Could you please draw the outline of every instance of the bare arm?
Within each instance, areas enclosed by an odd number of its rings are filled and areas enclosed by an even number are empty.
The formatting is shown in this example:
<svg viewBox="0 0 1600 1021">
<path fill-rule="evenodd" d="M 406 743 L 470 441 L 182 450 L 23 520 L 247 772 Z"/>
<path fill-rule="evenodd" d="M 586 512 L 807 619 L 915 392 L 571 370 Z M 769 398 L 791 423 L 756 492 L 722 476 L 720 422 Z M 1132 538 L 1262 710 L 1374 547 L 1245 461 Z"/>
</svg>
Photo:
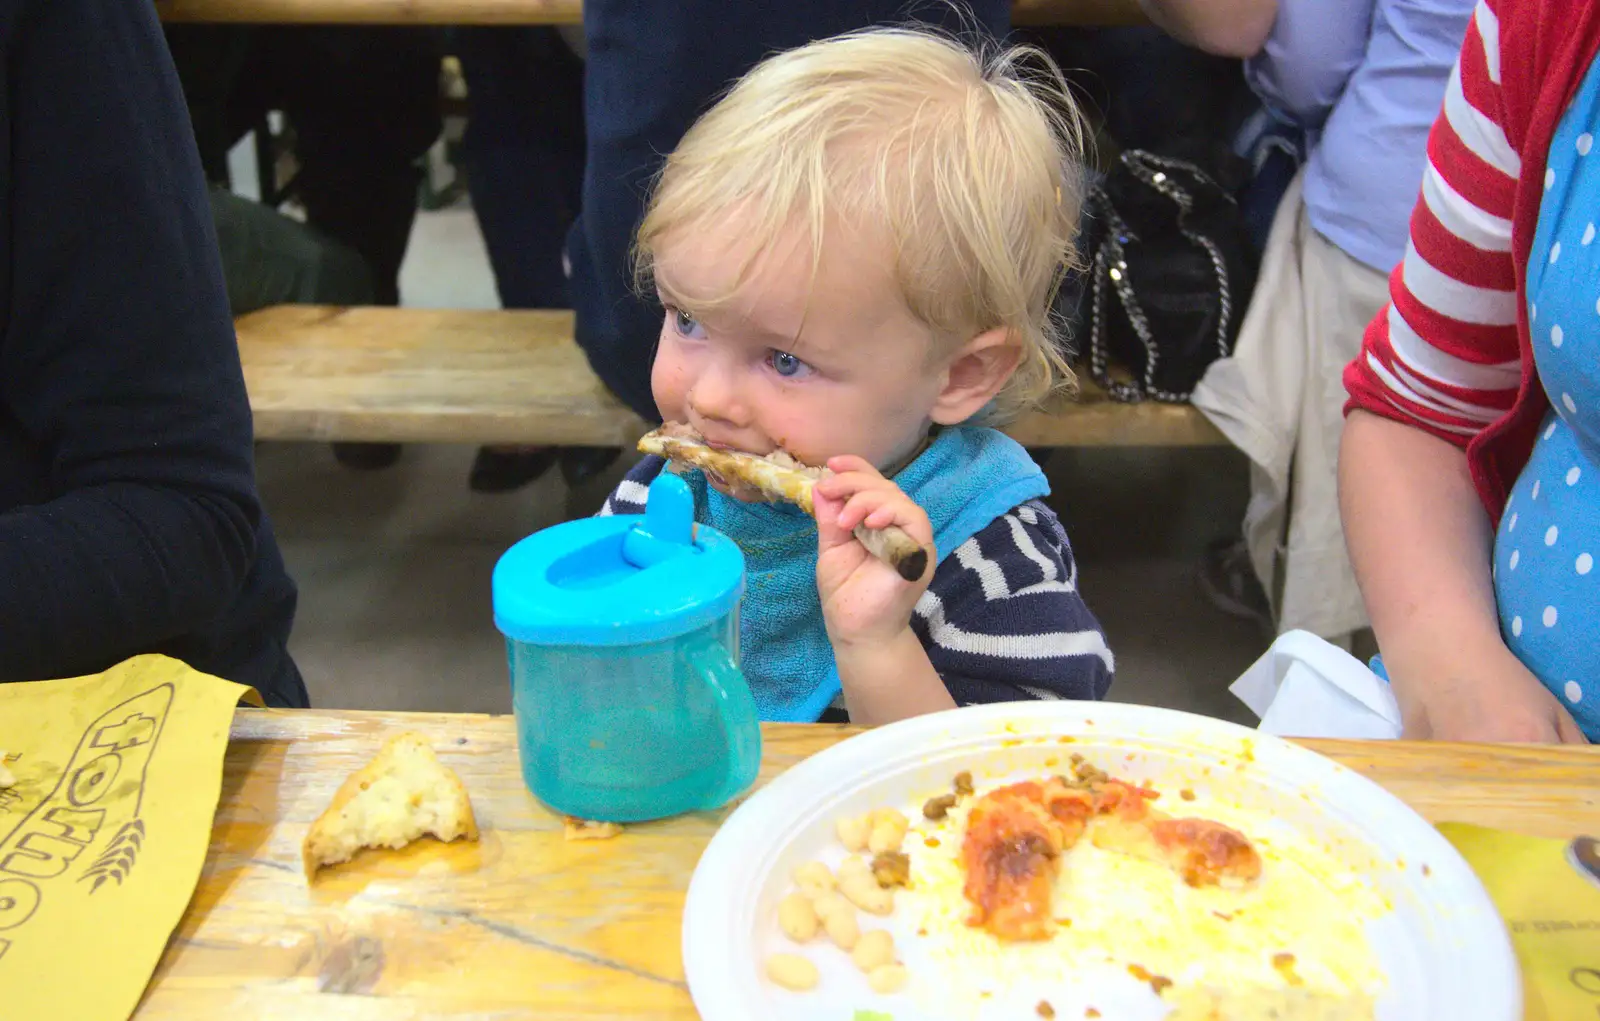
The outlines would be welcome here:
<svg viewBox="0 0 1600 1021">
<path fill-rule="evenodd" d="M 877 725 L 928 713 L 955 708 L 956 704 L 914 632 L 909 627 L 886 643 L 847 647 L 835 644 L 835 656 L 846 704 L 853 724 Z"/>
<path fill-rule="evenodd" d="M 1469 474 L 1464 450 L 1406 424 L 1355 410 L 1345 424 L 1340 457 L 1341 512 L 1354 567 L 1405 721 L 1407 736 L 1453 740 L 1583 742 L 1583 735 L 1552 694 L 1518 661 L 1501 639 L 1491 573 L 1492 531 Z"/>
<path fill-rule="evenodd" d="M 851 721 L 876 725 L 956 706 L 911 626 L 912 609 L 931 581 L 934 565 L 930 563 L 919 580 L 911 582 L 867 551 L 852 533 L 858 524 L 880 529 L 894 524 L 909 533 L 924 548 L 933 549 L 933 529 L 923 509 L 864 459 L 849 456 L 830 458 L 828 465 L 836 474 L 818 481 L 812 494 L 819 538 L 817 577 L 822 610 Z"/>
<path fill-rule="evenodd" d="M 1247 58 L 1259 52 L 1267 39 L 1277 14 L 1277 0 L 1139 0 L 1141 8 L 1158 27 L 1183 43 L 1220 56 Z"/>
</svg>

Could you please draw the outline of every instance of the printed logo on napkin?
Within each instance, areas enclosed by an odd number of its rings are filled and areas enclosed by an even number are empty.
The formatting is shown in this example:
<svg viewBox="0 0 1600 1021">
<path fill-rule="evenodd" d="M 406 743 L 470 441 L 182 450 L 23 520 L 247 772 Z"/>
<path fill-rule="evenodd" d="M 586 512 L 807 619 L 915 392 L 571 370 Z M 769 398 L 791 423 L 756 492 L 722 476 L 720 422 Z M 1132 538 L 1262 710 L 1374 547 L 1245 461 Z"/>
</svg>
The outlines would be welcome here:
<svg viewBox="0 0 1600 1021">
<path fill-rule="evenodd" d="M 1574 1021 L 1600 1017 L 1600 841 L 1583 835 L 1571 840 L 1540 838 L 1463 824 L 1445 823 L 1438 827 L 1472 865 L 1506 922 L 1523 974 L 1526 1018 L 1530 1021 Z"/>
<path fill-rule="evenodd" d="M 0 790 L 0 988 L 17 1016 L 58 1017 L 100 1021 L 130 1016 L 192 892 L 203 863 L 220 789 L 222 757 L 234 708 L 248 688 L 194 671 L 179 661 L 159 656 L 140 656 L 102 674 L 65 680 L 0 685 L 0 743 L 13 784 Z"/>
</svg>

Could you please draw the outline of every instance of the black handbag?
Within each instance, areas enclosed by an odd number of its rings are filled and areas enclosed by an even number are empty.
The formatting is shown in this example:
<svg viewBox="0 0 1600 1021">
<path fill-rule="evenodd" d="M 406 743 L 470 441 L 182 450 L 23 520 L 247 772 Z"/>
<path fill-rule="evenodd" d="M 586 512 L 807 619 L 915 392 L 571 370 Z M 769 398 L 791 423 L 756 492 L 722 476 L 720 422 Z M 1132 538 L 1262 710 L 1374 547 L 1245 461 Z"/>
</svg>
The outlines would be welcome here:
<svg viewBox="0 0 1600 1021">
<path fill-rule="evenodd" d="M 1185 402 L 1211 362 L 1230 354 L 1254 284 L 1257 265 L 1234 195 L 1194 163 L 1137 150 L 1125 151 L 1107 178 L 1090 191 L 1088 320 L 1090 372 L 1117 401 Z M 1114 361 L 1132 372 L 1132 381 L 1113 378 L 1109 368 Z"/>
</svg>

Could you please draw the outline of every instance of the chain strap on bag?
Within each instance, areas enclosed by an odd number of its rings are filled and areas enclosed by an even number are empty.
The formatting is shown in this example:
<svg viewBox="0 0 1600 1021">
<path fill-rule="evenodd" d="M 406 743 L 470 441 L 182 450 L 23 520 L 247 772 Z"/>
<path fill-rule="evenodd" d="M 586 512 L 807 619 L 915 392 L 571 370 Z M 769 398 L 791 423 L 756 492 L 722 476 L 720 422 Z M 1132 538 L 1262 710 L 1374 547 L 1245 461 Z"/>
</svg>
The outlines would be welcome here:
<svg viewBox="0 0 1600 1021">
<path fill-rule="evenodd" d="M 1092 243 L 1090 313 L 1090 368 L 1092 376 L 1116 401 L 1185 403 L 1209 364 L 1229 355 L 1254 282 L 1255 263 L 1235 199 L 1195 164 L 1139 150 L 1128 150 L 1104 182 L 1091 190 L 1088 203 L 1098 241 Z M 1132 383 L 1113 379 L 1108 368 L 1114 358 L 1134 371 Z"/>
</svg>

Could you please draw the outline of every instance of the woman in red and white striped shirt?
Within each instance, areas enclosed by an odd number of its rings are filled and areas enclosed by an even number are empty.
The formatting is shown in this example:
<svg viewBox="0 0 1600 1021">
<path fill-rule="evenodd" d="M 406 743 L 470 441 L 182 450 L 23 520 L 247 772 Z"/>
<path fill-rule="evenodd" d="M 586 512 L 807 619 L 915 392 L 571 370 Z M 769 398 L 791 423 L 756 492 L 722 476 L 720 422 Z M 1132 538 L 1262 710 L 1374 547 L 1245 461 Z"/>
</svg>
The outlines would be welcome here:
<svg viewBox="0 0 1600 1021">
<path fill-rule="evenodd" d="M 1351 399 L 1341 452 L 1341 500 L 1346 536 L 1367 606 L 1411 736 L 1461 740 L 1584 741 L 1600 720 L 1600 648 L 1584 639 L 1600 621 L 1600 577 L 1581 541 L 1600 516 L 1600 466 L 1588 471 L 1600 433 L 1600 358 L 1587 357 L 1600 349 L 1600 245 L 1590 249 L 1600 211 L 1600 153 L 1593 174 L 1584 168 L 1593 136 L 1587 119 L 1600 118 L 1600 73 L 1590 73 L 1600 38 L 1600 3 L 1577 0 L 1484 0 L 1477 9 L 1429 145 L 1430 164 L 1412 220 L 1410 246 L 1391 280 L 1391 303 L 1368 327 L 1362 353 L 1344 373 Z"/>
</svg>

